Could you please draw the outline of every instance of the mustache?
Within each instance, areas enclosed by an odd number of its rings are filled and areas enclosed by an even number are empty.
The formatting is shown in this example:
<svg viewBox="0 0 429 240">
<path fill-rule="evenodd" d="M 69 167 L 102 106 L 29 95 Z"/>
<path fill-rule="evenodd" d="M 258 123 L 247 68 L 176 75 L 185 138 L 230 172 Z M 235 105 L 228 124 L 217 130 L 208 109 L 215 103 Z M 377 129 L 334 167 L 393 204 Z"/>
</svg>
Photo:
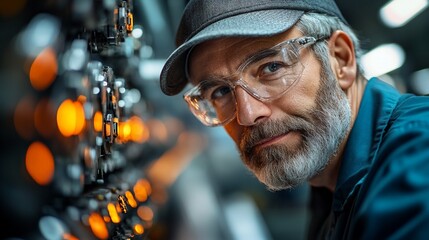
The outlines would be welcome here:
<svg viewBox="0 0 429 240">
<path fill-rule="evenodd" d="M 305 117 L 301 116 L 286 116 L 279 120 L 270 120 L 254 126 L 246 127 L 243 131 L 241 138 L 240 145 L 240 150 L 244 153 L 250 155 L 256 145 L 265 139 L 272 138 L 286 133 L 292 131 L 298 131 L 303 134 L 304 138 L 308 136 L 309 129 L 313 129 L 315 126 L 312 125 L 310 120 Z"/>
</svg>

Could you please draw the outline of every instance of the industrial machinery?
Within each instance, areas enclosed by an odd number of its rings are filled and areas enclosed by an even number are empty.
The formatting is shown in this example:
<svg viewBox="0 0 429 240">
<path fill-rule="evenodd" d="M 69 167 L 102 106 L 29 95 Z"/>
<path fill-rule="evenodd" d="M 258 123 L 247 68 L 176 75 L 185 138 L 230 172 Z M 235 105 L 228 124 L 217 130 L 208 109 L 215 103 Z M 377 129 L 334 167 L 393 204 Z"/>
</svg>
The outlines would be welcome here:
<svg viewBox="0 0 429 240">
<path fill-rule="evenodd" d="M 1 161 L 1 209 L 3 221 L 1 233 L 5 239 L 143 239 L 147 237 L 155 219 L 160 200 L 156 196 L 156 184 L 146 174 L 149 164 L 170 148 L 169 144 L 150 144 L 151 131 L 159 131 L 159 127 L 151 127 L 149 123 L 152 113 L 139 81 L 138 63 L 144 49 L 144 27 L 135 25 L 133 0 L 71 0 L 67 1 L 17 1 L 8 5 L 8 11 L 2 11 L 3 20 L 9 17 L 5 15 L 21 11 L 16 17 L 2 23 L 3 27 L 11 27 L 8 33 L 2 31 L 3 52 L 1 76 L 3 84 L 1 112 L 4 130 L 2 134 L 3 155 Z"/>
</svg>

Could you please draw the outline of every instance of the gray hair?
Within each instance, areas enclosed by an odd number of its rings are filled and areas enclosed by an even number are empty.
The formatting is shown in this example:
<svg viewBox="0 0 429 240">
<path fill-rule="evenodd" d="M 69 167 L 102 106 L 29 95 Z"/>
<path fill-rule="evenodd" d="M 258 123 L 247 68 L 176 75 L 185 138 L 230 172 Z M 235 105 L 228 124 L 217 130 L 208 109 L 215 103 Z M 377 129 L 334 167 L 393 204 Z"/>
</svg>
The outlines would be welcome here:
<svg viewBox="0 0 429 240">
<path fill-rule="evenodd" d="M 341 30 L 349 35 L 354 45 L 355 54 L 357 63 L 357 75 L 363 75 L 363 70 L 360 64 L 360 60 L 362 53 L 359 40 L 355 33 L 348 25 L 344 24 L 341 20 L 336 17 L 315 13 L 305 13 L 300 19 L 295 26 L 305 35 L 320 37 L 331 36 L 333 32 L 337 30 Z M 313 50 L 323 65 L 329 64 L 328 54 L 328 50 L 327 44 L 316 44 L 313 46 Z"/>
</svg>

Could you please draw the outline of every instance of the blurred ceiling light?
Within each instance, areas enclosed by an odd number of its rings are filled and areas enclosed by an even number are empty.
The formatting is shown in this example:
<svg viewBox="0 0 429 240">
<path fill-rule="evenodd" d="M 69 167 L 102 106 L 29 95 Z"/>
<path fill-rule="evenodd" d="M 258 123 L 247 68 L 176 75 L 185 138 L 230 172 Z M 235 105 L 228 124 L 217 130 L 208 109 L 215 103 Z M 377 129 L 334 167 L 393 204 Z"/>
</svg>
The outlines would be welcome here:
<svg viewBox="0 0 429 240">
<path fill-rule="evenodd" d="M 393 0 L 384 5 L 380 10 L 379 14 L 382 20 L 386 26 L 394 28 L 403 26 L 415 17 L 426 8 L 427 8 L 429 4 L 428 0 L 415 0 L 411 1 L 407 0 Z"/>
<path fill-rule="evenodd" d="M 383 74 L 385 75 L 378 76 L 379 79 L 392 86 L 396 88 L 400 87 L 398 86 L 396 81 L 395 80 L 392 76 L 388 74 Z"/>
<path fill-rule="evenodd" d="M 397 44 L 391 43 L 393 44 L 383 44 L 373 49 L 367 53 L 362 56 L 361 61 L 362 66 L 364 71 L 364 75 L 369 78 L 370 77 L 379 76 L 394 70 L 402 66 L 405 60 L 405 53 L 401 46 Z"/>
<path fill-rule="evenodd" d="M 422 95 L 429 94 L 429 68 L 427 68 L 414 72 L 411 76 L 411 80 L 410 84 L 413 91 L 417 94 Z"/>
</svg>

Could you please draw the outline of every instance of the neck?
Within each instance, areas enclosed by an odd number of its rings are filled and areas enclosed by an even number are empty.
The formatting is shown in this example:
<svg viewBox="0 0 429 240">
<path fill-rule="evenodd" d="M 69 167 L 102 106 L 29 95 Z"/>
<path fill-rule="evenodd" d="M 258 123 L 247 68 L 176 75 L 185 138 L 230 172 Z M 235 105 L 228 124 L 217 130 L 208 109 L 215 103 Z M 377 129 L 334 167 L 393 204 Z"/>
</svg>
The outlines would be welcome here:
<svg viewBox="0 0 429 240">
<path fill-rule="evenodd" d="M 354 124 L 360 105 L 361 101 L 367 82 L 367 80 L 362 77 L 359 77 L 346 92 L 347 97 L 349 101 L 352 113 L 351 122 L 346 136 L 340 145 L 338 150 L 324 170 L 316 176 L 312 178 L 309 182 L 311 186 L 320 187 L 324 187 L 328 189 L 332 192 L 334 192 L 339 174 L 339 170 L 341 165 L 342 158 L 349 135 Z"/>
</svg>

